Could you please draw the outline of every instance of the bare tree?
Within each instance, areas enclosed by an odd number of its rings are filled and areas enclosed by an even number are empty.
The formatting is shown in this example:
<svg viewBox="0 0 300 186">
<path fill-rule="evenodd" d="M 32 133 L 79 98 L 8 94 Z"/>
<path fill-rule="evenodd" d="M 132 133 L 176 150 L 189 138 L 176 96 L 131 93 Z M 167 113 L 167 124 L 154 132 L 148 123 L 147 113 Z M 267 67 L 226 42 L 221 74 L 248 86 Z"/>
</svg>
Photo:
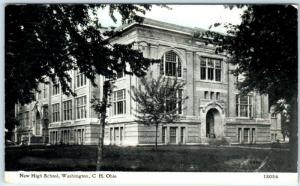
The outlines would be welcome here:
<svg viewBox="0 0 300 186">
<path fill-rule="evenodd" d="M 132 96 L 131 94 L 132 99 L 138 103 L 136 110 L 136 116 L 140 122 L 146 125 L 155 125 L 155 149 L 157 152 L 157 141 L 158 127 L 160 123 L 170 123 L 175 121 L 179 119 L 179 114 L 181 114 L 183 110 L 182 106 L 184 101 L 189 97 L 183 97 L 182 93 L 185 85 L 183 81 L 176 79 L 178 78 L 172 79 L 162 76 L 160 76 L 156 79 L 151 76 L 150 78 L 144 77 L 140 78 L 141 86 L 137 87 L 132 87 L 133 91 Z"/>
</svg>

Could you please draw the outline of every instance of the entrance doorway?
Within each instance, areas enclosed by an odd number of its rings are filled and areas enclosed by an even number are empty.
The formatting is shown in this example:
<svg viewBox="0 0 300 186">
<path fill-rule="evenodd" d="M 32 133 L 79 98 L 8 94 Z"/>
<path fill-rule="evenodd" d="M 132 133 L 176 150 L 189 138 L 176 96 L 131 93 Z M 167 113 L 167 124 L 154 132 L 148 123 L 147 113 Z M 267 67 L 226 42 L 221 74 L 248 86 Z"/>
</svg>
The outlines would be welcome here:
<svg viewBox="0 0 300 186">
<path fill-rule="evenodd" d="M 221 120 L 219 111 L 216 109 L 211 109 L 207 112 L 206 117 L 206 137 L 213 138 L 215 138 L 221 135 L 222 132 L 220 128 L 221 126 Z"/>
</svg>

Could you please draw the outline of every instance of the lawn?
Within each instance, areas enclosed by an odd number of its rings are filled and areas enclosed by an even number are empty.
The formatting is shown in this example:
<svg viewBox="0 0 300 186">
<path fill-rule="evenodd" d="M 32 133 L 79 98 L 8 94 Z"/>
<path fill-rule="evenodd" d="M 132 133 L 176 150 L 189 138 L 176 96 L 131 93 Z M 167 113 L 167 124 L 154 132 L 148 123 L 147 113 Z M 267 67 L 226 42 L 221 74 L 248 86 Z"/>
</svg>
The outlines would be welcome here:
<svg viewBox="0 0 300 186">
<path fill-rule="evenodd" d="M 262 148 L 251 147 L 247 146 L 243 147 L 238 146 L 226 147 L 198 146 L 160 146 L 156 153 L 152 146 L 142 147 L 124 147 L 106 146 L 104 153 L 105 160 L 103 170 L 110 171 L 172 171 L 181 172 L 185 171 L 194 172 L 251 172 L 255 171 L 272 172 L 295 172 L 290 163 L 288 157 L 288 148 L 286 145 L 283 147 L 270 148 L 273 146 L 262 146 Z M 27 171 L 94 171 L 95 167 L 97 146 L 33 146 L 31 147 L 22 147 L 6 148 L 5 163 L 5 169 L 8 171 L 22 170 Z"/>
</svg>

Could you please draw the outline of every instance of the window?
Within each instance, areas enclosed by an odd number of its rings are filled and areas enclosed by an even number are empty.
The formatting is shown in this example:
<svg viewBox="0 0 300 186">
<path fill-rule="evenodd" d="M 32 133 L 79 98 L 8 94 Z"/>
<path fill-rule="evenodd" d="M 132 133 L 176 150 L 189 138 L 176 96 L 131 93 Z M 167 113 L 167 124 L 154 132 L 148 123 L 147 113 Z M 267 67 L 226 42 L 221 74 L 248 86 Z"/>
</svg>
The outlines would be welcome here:
<svg viewBox="0 0 300 186">
<path fill-rule="evenodd" d="M 127 113 L 126 112 L 126 98 L 125 100 L 126 96 L 125 89 L 121 89 L 123 90 L 120 90 L 113 92 L 113 115 L 118 115 Z"/>
<path fill-rule="evenodd" d="M 85 118 L 87 117 L 86 102 L 87 104 L 86 96 L 81 96 L 83 97 L 76 98 L 76 119 L 80 119 Z"/>
<path fill-rule="evenodd" d="M 241 137 L 242 135 L 242 128 L 238 128 L 238 142 L 241 143 L 242 141 Z"/>
<path fill-rule="evenodd" d="M 245 143 L 249 143 L 249 128 L 244 128 L 244 141 Z"/>
<path fill-rule="evenodd" d="M 123 140 L 123 127 L 120 127 L 120 144 L 122 144 Z"/>
<path fill-rule="evenodd" d="M 43 98 L 46 98 L 47 96 L 47 85 L 45 84 L 43 84 Z"/>
<path fill-rule="evenodd" d="M 58 102 L 57 104 L 53 104 L 52 107 L 52 122 L 56 122 L 60 121 L 60 107 Z"/>
<path fill-rule="evenodd" d="M 212 59 L 208 58 L 207 66 L 208 70 L 208 74 L 207 72 L 208 76 L 207 79 L 210 80 L 214 80 L 214 61 Z"/>
<path fill-rule="evenodd" d="M 113 144 L 113 128 L 110 128 L 110 143 Z"/>
<path fill-rule="evenodd" d="M 200 73 L 201 77 L 200 75 L 201 79 L 202 80 L 206 80 L 206 67 L 207 69 L 206 62 L 206 58 L 203 58 L 202 56 L 201 61 L 201 67 L 200 71 L 201 75 Z"/>
<path fill-rule="evenodd" d="M 171 93 L 173 94 L 171 95 L 166 98 L 166 112 L 171 112 L 177 109 L 177 113 L 180 114 L 182 114 L 182 90 L 178 90 L 176 94 L 176 92 Z"/>
<path fill-rule="evenodd" d="M 236 116 L 239 117 L 252 117 L 252 96 L 248 96 L 236 95 Z"/>
<path fill-rule="evenodd" d="M 172 95 L 169 95 L 166 99 L 166 112 L 171 112 L 175 110 L 176 108 L 176 101 L 177 103 L 176 98 L 176 92 L 172 92 Z"/>
<path fill-rule="evenodd" d="M 210 92 L 210 99 L 213 100 L 214 98 L 214 92 Z"/>
<path fill-rule="evenodd" d="M 207 99 L 208 99 L 208 91 L 204 91 L 204 98 Z"/>
<path fill-rule="evenodd" d="M 251 143 L 255 143 L 255 139 L 256 133 L 255 132 L 255 128 L 252 128 L 251 135 Z"/>
<path fill-rule="evenodd" d="M 120 128 L 116 127 L 114 129 L 114 142 L 117 143 L 119 139 L 119 129 Z"/>
<path fill-rule="evenodd" d="M 167 127 L 162 127 L 162 143 L 165 144 L 166 142 L 166 135 L 167 131 L 166 133 Z"/>
<path fill-rule="evenodd" d="M 221 81 L 221 60 L 215 60 L 215 80 L 217 81 Z"/>
<path fill-rule="evenodd" d="M 216 100 L 220 100 L 220 92 L 216 92 Z"/>
<path fill-rule="evenodd" d="M 180 143 L 183 144 L 185 143 L 184 139 L 185 133 L 184 135 L 185 131 L 185 127 L 181 127 L 180 130 Z"/>
<path fill-rule="evenodd" d="M 20 121 L 21 126 L 25 127 L 29 125 L 29 112 L 24 112 L 22 115 L 22 113 L 19 115 Z"/>
<path fill-rule="evenodd" d="M 60 93 L 60 88 L 59 84 L 53 84 L 52 93 L 52 95 L 56 95 Z"/>
<path fill-rule="evenodd" d="M 63 119 L 64 121 L 68 120 L 72 120 L 72 100 L 67 101 L 63 102 Z"/>
<path fill-rule="evenodd" d="M 48 105 L 44 105 L 43 108 L 43 117 L 44 119 L 48 119 Z"/>
<path fill-rule="evenodd" d="M 182 90 L 178 90 L 178 114 L 182 114 Z"/>
<path fill-rule="evenodd" d="M 162 58 L 162 60 L 160 66 L 160 71 L 162 75 L 177 77 L 182 77 L 182 67 L 181 62 L 179 57 L 175 52 L 171 51 L 168 51 Z"/>
<path fill-rule="evenodd" d="M 78 144 L 82 144 L 82 134 L 81 136 L 82 132 L 81 134 L 81 129 L 78 129 L 77 132 L 77 142 Z"/>
<path fill-rule="evenodd" d="M 86 85 L 86 77 L 82 72 L 81 74 L 78 70 L 76 73 L 76 87 L 80 87 Z"/>
<path fill-rule="evenodd" d="M 220 59 L 216 59 L 205 57 L 201 57 L 200 62 L 200 79 L 203 80 L 216 81 L 221 82 L 222 72 L 222 64 Z"/>
<path fill-rule="evenodd" d="M 170 143 L 172 144 L 176 144 L 176 129 L 178 128 L 174 127 L 170 127 Z"/>
<path fill-rule="evenodd" d="M 85 130 L 83 128 L 81 131 L 81 137 L 82 141 L 81 144 L 84 144 L 85 140 Z"/>
</svg>

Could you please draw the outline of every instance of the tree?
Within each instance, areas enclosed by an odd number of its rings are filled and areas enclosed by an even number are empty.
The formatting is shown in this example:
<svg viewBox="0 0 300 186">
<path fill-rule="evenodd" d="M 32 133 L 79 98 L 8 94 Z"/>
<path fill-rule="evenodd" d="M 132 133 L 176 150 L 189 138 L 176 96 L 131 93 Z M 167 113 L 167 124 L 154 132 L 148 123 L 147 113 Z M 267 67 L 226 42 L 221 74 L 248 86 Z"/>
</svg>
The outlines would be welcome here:
<svg viewBox="0 0 300 186">
<path fill-rule="evenodd" d="M 104 81 L 103 88 L 103 96 L 101 101 L 99 98 L 93 98 L 92 101 L 91 99 L 92 107 L 98 115 L 98 117 L 100 121 L 100 128 L 99 143 L 97 151 L 97 155 L 96 170 L 99 171 L 102 169 L 103 156 L 104 148 L 105 126 L 106 122 L 105 120 L 107 116 L 106 113 L 106 109 L 110 106 L 108 102 L 108 98 L 111 94 L 112 88 L 111 82 L 109 81 Z"/>
<path fill-rule="evenodd" d="M 114 4 L 110 5 L 79 4 L 75 5 L 61 4 L 42 4 L 38 5 L 29 4 L 25 5 L 7 5 L 5 9 L 5 104 L 7 119 L 13 118 L 11 110 L 13 110 L 16 103 L 24 104 L 35 100 L 35 93 L 39 91 L 38 86 L 39 83 L 49 83 L 49 79 L 55 84 L 59 82 L 63 91 L 67 95 L 74 94 L 69 86 L 71 78 L 67 71 L 74 69 L 79 69 L 96 86 L 94 80 L 96 74 L 107 76 L 112 76 L 119 71 L 124 70 L 127 62 L 133 71 L 124 73 L 133 74 L 143 74 L 152 61 L 144 58 L 141 52 L 132 49 L 133 44 L 125 45 L 111 45 L 106 37 L 119 34 L 116 32 L 104 32 L 96 15 L 97 10 L 102 9 L 108 6 L 111 17 L 115 20 L 114 15 L 114 11 L 121 14 L 123 23 L 135 20 L 142 21 L 142 18 L 137 15 L 151 9 L 151 5 Z M 13 126 L 8 126 L 14 123 L 6 120 L 7 128 L 13 128 Z"/>
<path fill-rule="evenodd" d="M 114 12 L 116 11 L 120 13 L 122 17 L 122 23 L 133 21 L 141 22 L 143 19 L 136 14 L 140 13 L 144 14 L 146 10 L 151 10 L 151 5 L 134 5 L 130 4 L 100 5 L 91 5 L 45 4 L 43 5 L 10 5 L 6 6 L 5 27 L 5 93 L 6 125 L 16 123 L 7 120 L 14 116 L 10 116 L 16 103 L 24 104 L 33 101 L 38 88 L 39 83 L 49 83 L 48 78 L 55 84 L 60 83 L 63 92 L 67 95 L 75 95 L 70 86 L 71 78 L 67 71 L 72 70 L 80 70 L 91 82 L 96 87 L 95 80 L 96 75 L 101 75 L 108 79 L 115 76 L 119 72 L 123 72 L 130 75 L 134 74 L 139 77 L 145 75 L 148 67 L 157 60 L 144 58 L 142 52 L 138 51 L 134 49 L 134 42 L 127 45 L 113 44 L 105 37 L 116 37 L 121 33 L 112 31 L 103 33 L 101 25 L 96 16 L 97 10 L 109 6 L 109 14 L 115 22 Z M 110 86 L 110 80 L 105 80 L 103 87 L 103 104 L 94 107 L 99 113 L 101 132 L 99 140 L 97 167 L 98 171 L 101 167 L 103 148 L 103 142 L 106 112 L 107 102 Z M 130 70 L 125 68 L 128 63 Z"/>
<path fill-rule="evenodd" d="M 182 113 L 182 106 L 183 102 L 188 98 L 186 97 L 182 97 L 182 91 L 185 85 L 186 84 L 176 79 L 172 79 L 160 76 L 156 79 L 151 76 L 147 77 L 140 78 L 141 86 L 137 87 L 132 86 L 133 93 L 131 96 L 132 98 L 138 105 L 136 109 L 137 115 L 136 113 L 137 121 L 149 126 L 154 124 L 155 128 L 155 149 L 157 152 L 157 138 L 158 128 L 159 124 L 166 122 L 166 123 L 170 123 L 175 121 L 179 119 L 178 113 Z"/>
<path fill-rule="evenodd" d="M 297 43 L 298 39 L 297 34 L 297 8 L 292 5 L 240 5 L 237 7 L 243 7 L 245 10 L 242 16 L 242 21 L 240 25 L 227 25 L 228 29 L 226 36 L 210 32 L 206 33 L 206 38 L 219 45 L 216 52 L 226 52 L 229 54 L 231 63 L 237 66 L 236 70 L 232 73 L 236 75 L 241 74 L 245 77 L 244 81 L 239 84 L 239 89 L 244 93 L 251 91 L 257 91 L 263 94 L 268 94 L 270 99 L 270 105 L 274 104 L 279 100 L 284 100 L 291 106 L 290 121 L 290 126 L 292 162 L 295 167 L 297 160 L 297 150 L 298 102 L 298 73 L 298 50 Z"/>
<path fill-rule="evenodd" d="M 276 114 L 280 114 L 281 118 L 280 122 L 281 124 L 281 132 L 283 136 L 283 141 L 284 139 L 284 142 L 286 137 L 290 137 L 290 118 L 291 108 L 289 104 L 287 104 L 285 100 L 279 100 L 274 106 L 274 113 Z"/>
</svg>

